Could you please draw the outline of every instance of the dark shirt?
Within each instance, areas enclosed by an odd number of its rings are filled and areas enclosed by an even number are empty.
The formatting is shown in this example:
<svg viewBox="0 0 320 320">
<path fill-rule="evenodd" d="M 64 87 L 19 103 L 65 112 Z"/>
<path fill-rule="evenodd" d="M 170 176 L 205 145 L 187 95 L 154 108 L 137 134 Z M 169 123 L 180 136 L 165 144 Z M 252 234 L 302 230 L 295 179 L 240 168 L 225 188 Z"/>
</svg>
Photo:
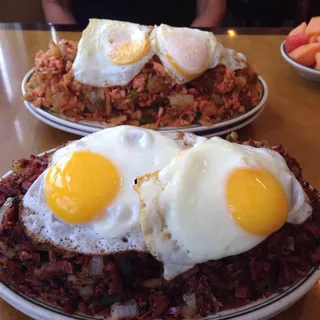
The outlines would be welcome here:
<svg viewBox="0 0 320 320">
<path fill-rule="evenodd" d="M 71 0 L 71 6 L 72 12 L 78 24 L 82 26 L 87 26 L 89 18 L 103 18 L 124 21 L 128 21 L 142 24 L 151 25 L 165 23 L 174 26 L 190 26 L 196 16 L 196 0 L 115 0 L 111 1 L 105 0 Z"/>
</svg>

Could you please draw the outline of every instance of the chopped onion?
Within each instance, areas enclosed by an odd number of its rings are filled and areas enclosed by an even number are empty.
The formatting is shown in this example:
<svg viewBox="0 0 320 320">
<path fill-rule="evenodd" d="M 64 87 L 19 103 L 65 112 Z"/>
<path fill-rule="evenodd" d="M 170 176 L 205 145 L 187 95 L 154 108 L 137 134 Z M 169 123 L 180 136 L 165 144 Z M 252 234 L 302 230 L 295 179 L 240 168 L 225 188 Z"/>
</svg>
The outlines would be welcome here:
<svg viewBox="0 0 320 320">
<path fill-rule="evenodd" d="M 102 274 L 103 268 L 104 267 L 103 258 L 100 256 L 93 256 L 90 261 L 88 267 L 89 275 L 93 276 L 100 275 Z"/>
<path fill-rule="evenodd" d="M 176 106 L 180 107 L 189 106 L 193 106 L 195 99 L 194 101 L 194 96 L 191 94 L 182 94 L 176 93 L 178 94 L 175 94 L 168 96 L 169 101 L 171 106 Z"/>
<path fill-rule="evenodd" d="M 54 108 L 59 109 L 65 104 L 67 103 L 67 101 L 63 93 L 61 92 L 57 92 L 52 95 L 52 104 Z"/>
<path fill-rule="evenodd" d="M 79 293 L 82 297 L 86 298 L 92 296 L 93 294 L 93 288 L 90 286 L 86 286 L 80 290 Z"/>
<path fill-rule="evenodd" d="M 183 295 L 183 299 L 189 308 L 193 309 L 194 310 L 198 309 L 197 308 L 196 303 L 196 298 L 194 293 L 187 293 Z"/>
<path fill-rule="evenodd" d="M 287 249 L 291 250 L 289 251 L 294 251 L 295 249 L 295 242 L 294 237 L 290 236 L 288 236 L 287 239 Z"/>
<path fill-rule="evenodd" d="M 142 286 L 146 288 L 156 288 L 161 286 L 162 284 L 162 279 L 160 278 L 150 278 L 152 279 L 148 279 L 144 281 Z"/>
<path fill-rule="evenodd" d="M 4 204 L 0 207 L 0 222 L 1 224 L 4 215 L 11 206 L 12 206 L 13 198 L 7 198 L 7 199 Z"/>
<path fill-rule="evenodd" d="M 73 283 L 77 283 L 77 277 L 73 275 L 69 275 L 67 278 L 68 281 Z"/>
<path fill-rule="evenodd" d="M 111 319 L 120 319 L 125 318 L 136 317 L 138 314 L 138 305 L 135 300 L 132 299 L 123 304 L 117 303 L 116 303 L 112 306 L 111 313 Z"/>
<path fill-rule="evenodd" d="M 180 308 L 178 307 L 170 307 L 168 311 L 168 314 L 175 315 L 179 314 L 179 312 Z"/>
</svg>

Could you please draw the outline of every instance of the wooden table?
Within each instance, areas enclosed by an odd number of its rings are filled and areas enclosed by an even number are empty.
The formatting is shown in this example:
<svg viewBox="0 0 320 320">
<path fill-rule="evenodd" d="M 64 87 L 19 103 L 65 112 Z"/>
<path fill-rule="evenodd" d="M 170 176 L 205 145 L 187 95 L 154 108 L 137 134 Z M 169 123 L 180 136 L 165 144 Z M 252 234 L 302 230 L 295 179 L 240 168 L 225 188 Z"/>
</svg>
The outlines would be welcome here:
<svg viewBox="0 0 320 320">
<path fill-rule="evenodd" d="M 257 140 L 266 139 L 272 144 L 282 144 L 288 148 L 291 154 L 297 158 L 304 169 L 304 175 L 315 187 L 320 188 L 320 154 L 319 150 L 320 142 L 320 84 L 309 82 L 299 76 L 292 67 L 283 60 L 280 54 L 280 44 L 285 38 L 284 34 L 287 30 L 278 29 L 252 30 L 234 30 L 234 32 L 220 29 L 216 32 L 223 33 L 217 36 L 226 46 L 245 53 L 251 62 L 267 82 L 269 89 L 269 96 L 266 109 L 255 122 L 238 132 L 241 139 L 253 138 Z M 55 27 L 41 26 L 23 26 L 19 24 L 0 24 L 0 131 L 1 151 L 0 174 L 7 172 L 10 168 L 12 160 L 43 152 L 69 140 L 77 139 L 79 137 L 52 128 L 33 117 L 25 108 L 20 98 L 21 92 L 21 81 L 26 72 L 33 67 L 35 53 L 41 49 L 46 49 L 51 38 L 55 40 L 62 39 L 77 40 L 81 37 L 81 32 L 59 31 Z M 319 319 L 320 309 L 320 282 L 308 294 L 295 305 L 274 319 L 307 320 L 314 320 Z M 0 320 L 22 320 L 29 319 L 0 299 Z"/>
</svg>

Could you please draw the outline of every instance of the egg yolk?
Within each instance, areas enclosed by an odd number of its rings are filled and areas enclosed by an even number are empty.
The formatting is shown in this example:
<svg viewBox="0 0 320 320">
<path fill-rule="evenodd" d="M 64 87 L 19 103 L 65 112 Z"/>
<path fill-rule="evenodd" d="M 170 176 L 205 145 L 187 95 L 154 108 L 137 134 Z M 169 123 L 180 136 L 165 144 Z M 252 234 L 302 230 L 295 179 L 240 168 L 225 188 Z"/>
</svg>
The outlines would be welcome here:
<svg viewBox="0 0 320 320">
<path fill-rule="evenodd" d="M 99 154 L 86 151 L 76 151 L 70 156 L 64 157 L 58 160 L 48 171 L 45 177 L 45 184 L 44 189 L 46 201 L 51 210 L 60 218 L 69 223 L 86 223 L 98 218 L 115 197 L 120 187 L 121 180 L 116 168 L 108 159 Z"/>
<path fill-rule="evenodd" d="M 196 78 L 202 74 L 202 73 L 206 71 L 207 67 L 208 66 L 205 66 L 200 70 L 195 73 L 189 73 L 184 71 L 179 65 L 171 56 L 167 55 L 166 56 L 169 62 L 177 72 L 185 78 L 188 79 L 192 79 Z"/>
<path fill-rule="evenodd" d="M 150 48 L 150 41 L 145 38 L 139 41 L 125 41 L 115 46 L 111 51 L 109 55 L 109 59 L 115 64 L 120 65 L 124 65 L 133 63 L 138 61 L 144 57 L 145 56 L 146 56 Z"/>
<path fill-rule="evenodd" d="M 266 236 L 281 228 L 284 224 L 288 215 L 288 204 L 286 196 L 282 186 L 274 176 L 265 170 L 256 170 L 245 168 L 234 171 L 229 177 L 226 188 L 227 203 L 234 219 L 239 226 L 246 231 L 251 234 L 259 236 Z"/>
</svg>

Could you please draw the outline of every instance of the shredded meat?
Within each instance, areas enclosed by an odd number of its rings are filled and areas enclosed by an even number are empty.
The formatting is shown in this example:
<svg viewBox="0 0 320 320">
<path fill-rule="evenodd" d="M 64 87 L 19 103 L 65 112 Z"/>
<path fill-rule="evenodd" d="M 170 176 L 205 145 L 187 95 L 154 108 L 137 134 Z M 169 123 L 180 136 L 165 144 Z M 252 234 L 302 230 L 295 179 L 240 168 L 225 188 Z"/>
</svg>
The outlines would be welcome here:
<svg viewBox="0 0 320 320">
<path fill-rule="evenodd" d="M 124 124 L 139 125 L 154 128 L 170 126 L 179 127 L 194 124 L 209 125 L 238 116 L 250 110 L 258 105 L 261 99 L 262 87 L 255 72 L 248 65 L 245 69 L 233 71 L 220 64 L 214 68 L 207 71 L 197 79 L 184 85 L 177 85 L 174 80 L 166 71 L 157 56 L 153 57 L 130 83 L 123 87 L 112 87 L 103 89 L 83 84 L 75 80 L 72 69 L 72 65 L 77 53 L 77 42 L 62 40 L 56 45 L 52 40 L 47 51 L 40 51 L 36 54 L 35 63 L 35 71 L 27 85 L 27 92 L 22 99 L 32 102 L 35 107 L 47 109 L 60 116 L 71 118 L 75 121 L 86 120 L 115 125 Z M 176 94 L 193 95 L 194 105 L 183 105 L 178 109 L 171 105 L 168 97 Z M 134 116 L 138 112 L 142 114 L 138 119 Z"/>
<path fill-rule="evenodd" d="M 48 244 L 36 243 L 27 236 L 19 219 L 19 213 L 21 209 L 21 198 L 26 191 L 26 182 L 32 181 L 44 171 L 48 164 L 49 156 L 33 157 L 14 162 L 13 169 L 15 173 L 0 182 L 0 193 L 1 205 L 10 197 L 14 199 L 11 206 L 2 217 L 0 232 L 0 280 L 17 290 L 35 298 L 40 298 L 61 308 L 68 313 L 79 311 L 89 315 L 101 314 L 109 317 L 111 304 L 134 299 L 139 307 L 139 313 L 135 319 L 181 319 L 186 316 L 196 313 L 203 317 L 218 311 L 242 306 L 262 297 L 267 297 L 307 275 L 311 268 L 319 266 L 320 260 L 320 203 L 318 191 L 312 188 L 307 181 L 303 180 L 301 168 L 296 160 L 282 147 L 271 147 L 284 157 L 289 167 L 303 187 L 311 202 L 313 214 L 306 222 L 300 225 L 285 224 L 281 229 L 271 235 L 263 242 L 249 251 L 238 255 L 197 265 L 192 269 L 169 282 L 162 278 L 163 266 L 149 254 L 132 252 L 103 256 L 103 268 L 100 274 L 90 275 L 89 267 L 92 257 L 72 252 L 67 252 Z M 182 297 L 185 293 L 195 293 L 197 310 L 189 310 Z M 255 142 L 251 140 L 245 143 L 257 147 L 272 148 L 265 142 Z"/>
</svg>

